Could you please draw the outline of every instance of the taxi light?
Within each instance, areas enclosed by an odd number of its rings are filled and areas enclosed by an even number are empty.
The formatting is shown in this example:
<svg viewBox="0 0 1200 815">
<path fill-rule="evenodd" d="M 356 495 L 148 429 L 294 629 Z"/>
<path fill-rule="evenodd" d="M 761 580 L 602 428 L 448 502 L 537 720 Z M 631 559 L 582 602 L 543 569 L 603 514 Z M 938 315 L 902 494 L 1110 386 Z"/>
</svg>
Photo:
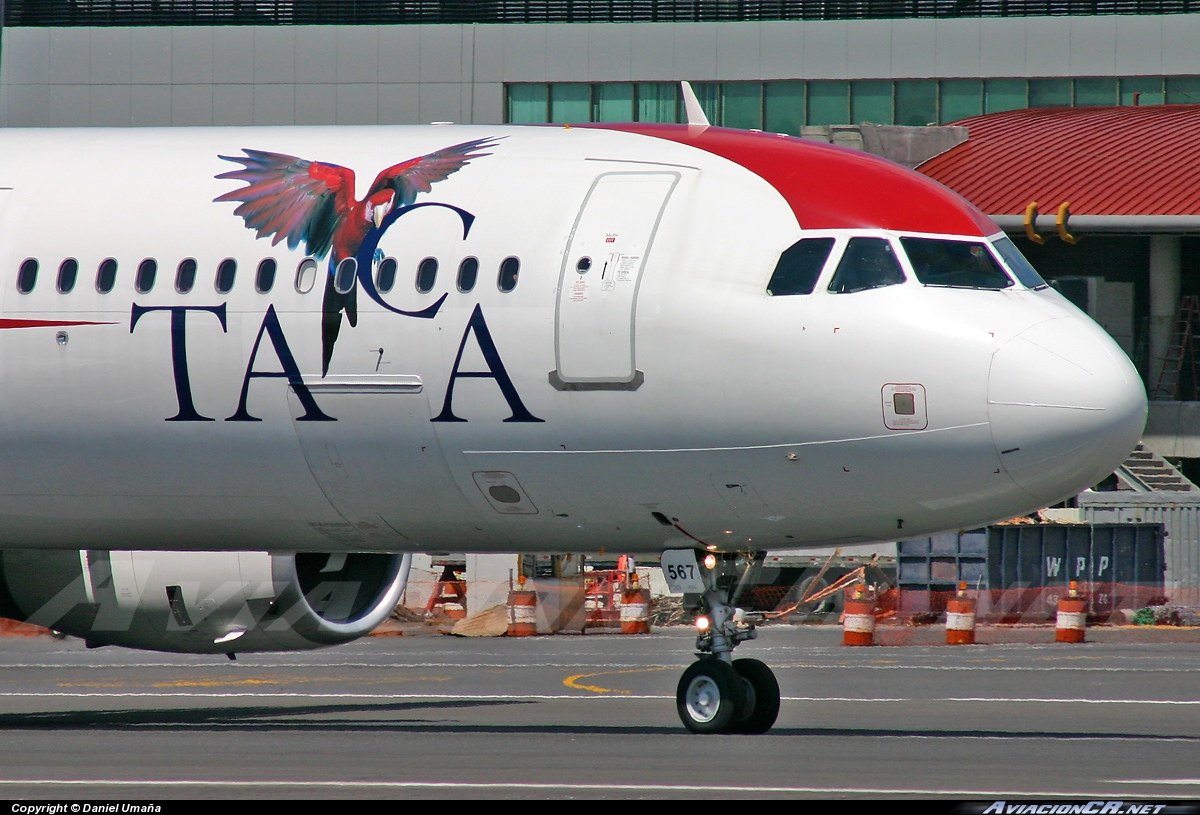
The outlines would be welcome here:
<svg viewBox="0 0 1200 815">
<path fill-rule="evenodd" d="M 715 568 L 717 560 L 713 554 L 707 554 L 704 559 L 704 565 L 706 569 L 712 570 Z"/>
<path fill-rule="evenodd" d="M 701 615 L 696 618 L 695 623 L 697 629 L 701 632 L 708 630 L 710 623 L 709 619 L 705 616 Z"/>
</svg>

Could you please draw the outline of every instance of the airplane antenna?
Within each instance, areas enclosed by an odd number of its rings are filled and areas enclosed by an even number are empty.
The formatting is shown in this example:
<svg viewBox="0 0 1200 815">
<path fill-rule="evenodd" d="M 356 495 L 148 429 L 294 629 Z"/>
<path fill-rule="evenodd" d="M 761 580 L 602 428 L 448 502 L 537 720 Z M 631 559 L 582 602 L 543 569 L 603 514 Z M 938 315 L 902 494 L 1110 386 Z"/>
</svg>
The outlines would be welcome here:
<svg viewBox="0 0 1200 815">
<path fill-rule="evenodd" d="M 697 125 L 705 127 L 711 126 L 696 95 L 688 81 L 681 81 L 681 88 L 688 125 Z"/>
</svg>

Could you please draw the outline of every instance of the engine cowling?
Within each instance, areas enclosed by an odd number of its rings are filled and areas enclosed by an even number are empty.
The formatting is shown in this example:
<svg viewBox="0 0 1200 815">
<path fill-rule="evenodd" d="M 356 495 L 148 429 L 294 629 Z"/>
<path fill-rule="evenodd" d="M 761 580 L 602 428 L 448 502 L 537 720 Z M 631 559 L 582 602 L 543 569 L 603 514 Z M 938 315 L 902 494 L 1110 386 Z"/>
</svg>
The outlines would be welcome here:
<svg viewBox="0 0 1200 815">
<path fill-rule="evenodd" d="M 151 650 L 190 653 L 222 653 L 300 650 L 349 642 L 370 632 L 391 613 L 405 588 L 412 555 L 355 553 L 188 552 L 73 550 L 0 550 L 0 616 L 45 626 L 84 639 L 89 646 L 114 645 Z"/>
</svg>

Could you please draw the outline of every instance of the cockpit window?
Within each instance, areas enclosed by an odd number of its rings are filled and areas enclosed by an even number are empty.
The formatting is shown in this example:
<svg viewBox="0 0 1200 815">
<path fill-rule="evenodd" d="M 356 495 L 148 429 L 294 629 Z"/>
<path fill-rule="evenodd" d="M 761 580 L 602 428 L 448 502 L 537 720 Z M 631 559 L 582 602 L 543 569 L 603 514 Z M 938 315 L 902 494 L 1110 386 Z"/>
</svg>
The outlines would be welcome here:
<svg viewBox="0 0 1200 815">
<path fill-rule="evenodd" d="M 767 288 L 767 293 L 774 296 L 811 294 L 815 286 L 834 243 L 834 238 L 811 238 L 798 241 L 782 253 Z"/>
<path fill-rule="evenodd" d="M 829 285 L 829 291 L 835 293 L 848 293 L 903 283 L 905 278 L 891 245 L 887 239 L 859 237 L 850 240 Z"/>
<path fill-rule="evenodd" d="M 1042 289 L 1048 285 L 1010 239 L 1006 237 L 996 240 L 993 244 L 1009 268 L 1021 283 L 1029 289 Z"/>
<path fill-rule="evenodd" d="M 919 282 L 926 285 L 963 288 L 996 290 L 1011 287 L 1014 283 L 983 244 L 971 242 L 908 237 L 901 237 L 900 241 L 908 257 Z"/>
</svg>

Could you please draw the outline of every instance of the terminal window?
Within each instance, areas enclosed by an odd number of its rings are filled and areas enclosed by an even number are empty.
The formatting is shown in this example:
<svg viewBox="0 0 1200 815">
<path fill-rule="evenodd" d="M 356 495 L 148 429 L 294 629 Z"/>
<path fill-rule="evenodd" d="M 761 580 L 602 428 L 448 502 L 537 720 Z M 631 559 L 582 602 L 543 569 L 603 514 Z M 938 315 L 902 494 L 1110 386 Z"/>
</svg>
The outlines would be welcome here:
<svg viewBox="0 0 1200 815">
<path fill-rule="evenodd" d="M 978 115 L 1031 107 L 1060 107 L 1200 103 L 1200 76 L 1153 76 L 1149 77 L 875 79 L 847 80 L 785 80 L 766 82 L 695 82 L 691 84 L 709 121 L 715 125 L 799 135 L 802 127 L 862 123 L 906 125 L 945 124 Z M 678 123 L 686 119 L 677 82 L 617 82 L 613 83 L 513 83 L 505 87 L 508 124 L 606 122 Z"/>
</svg>

